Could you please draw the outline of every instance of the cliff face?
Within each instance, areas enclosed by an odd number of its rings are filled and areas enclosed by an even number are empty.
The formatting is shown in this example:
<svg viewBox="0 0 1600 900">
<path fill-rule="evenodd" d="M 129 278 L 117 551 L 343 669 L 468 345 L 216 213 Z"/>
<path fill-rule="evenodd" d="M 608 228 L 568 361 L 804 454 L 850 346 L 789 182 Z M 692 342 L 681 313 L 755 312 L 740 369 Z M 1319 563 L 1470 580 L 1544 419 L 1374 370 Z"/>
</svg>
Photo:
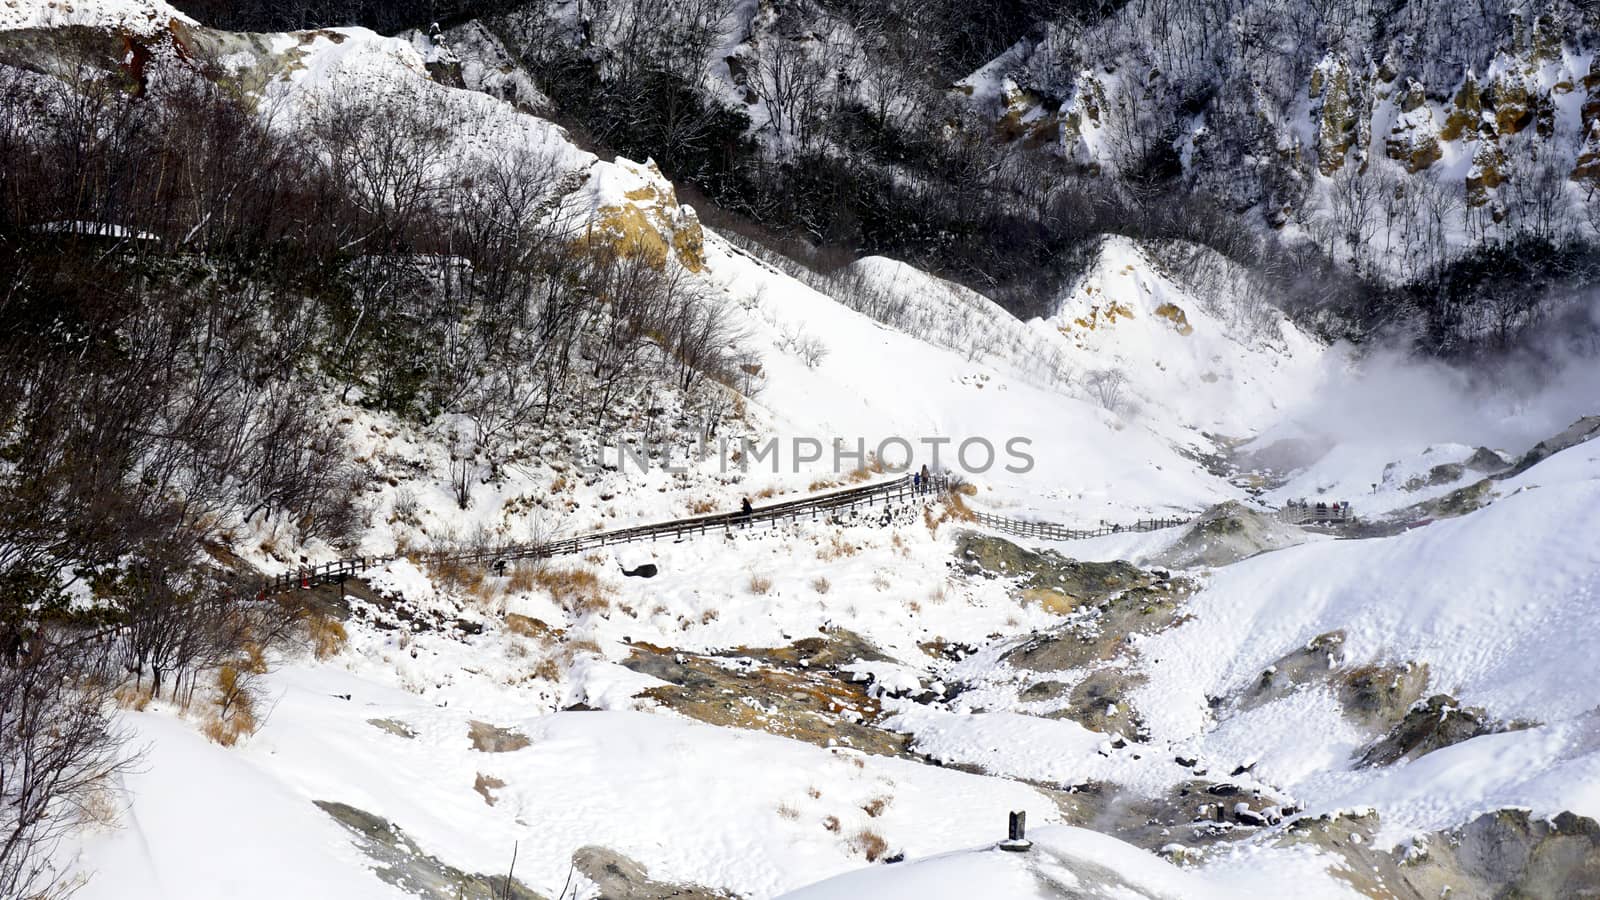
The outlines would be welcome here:
<svg viewBox="0 0 1600 900">
<path fill-rule="evenodd" d="M 1168 152 L 1178 156 L 1189 184 L 1224 194 L 1241 211 L 1258 207 L 1270 227 L 1349 218 L 1328 188 L 1337 178 L 1382 181 L 1389 197 L 1441 189 L 1448 195 L 1458 246 L 1524 229 L 1550 230 L 1548 222 L 1528 222 L 1531 206 L 1555 207 L 1557 231 L 1577 230 L 1585 203 L 1600 180 L 1600 65 L 1594 54 L 1596 15 L 1563 2 L 1530 11 L 1498 2 L 1460 9 L 1429 2 L 1404 2 L 1384 11 L 1353 3 L 1316 4 L 1276 0 L 1235 4 L 1129 4 L 1097 23 L 1058 19 L 962 83 L 974 102 L 1002 123 L 1038 120 L 1031 132 L 999 127 L 997 140 L 1027 138 L 1088 169 L 1131 179 L 1147 175 Z"/>
</svg>

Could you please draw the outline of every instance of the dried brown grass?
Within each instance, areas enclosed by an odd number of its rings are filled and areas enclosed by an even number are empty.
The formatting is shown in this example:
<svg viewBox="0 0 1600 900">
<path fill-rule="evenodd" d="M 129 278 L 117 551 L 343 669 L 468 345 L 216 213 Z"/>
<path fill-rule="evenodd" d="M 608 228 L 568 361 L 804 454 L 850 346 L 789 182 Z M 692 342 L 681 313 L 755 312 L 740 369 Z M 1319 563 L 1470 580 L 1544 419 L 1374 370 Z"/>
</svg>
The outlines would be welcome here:
<svg viewBox="0 0 1600 900">
<path fill-rule="evenodd" d="M 217 672 L 217 710 L 207 719 L 202 728 L 203 733 L 212 741 L 224 747 L 234 746 L 241 738 L 253 734 L 259 727 L 254 706 L 254 699 L 243 673 L 232 665 L 224 665 Z"/>
<path fill-rule="evenodd" d="M 569 614 L 578 615 L 609 612 L 611 604 L 610 591 L 593 570 L 579 567 L 554 567 L 546 566 L 536 571 L 533 577 L 536 584 L 547 591 Z"/>
<path fill-rule="evenodd" d="M 342 623 L 324 614 L 313 612 L 306 615 L 306 625 L 314 655 L 319 660 L 328 659 L 343 650 L 348 641 L 348 633 Z"/>
<path fill-rule="evenodd" d="M 830 534 L 829 543 L 818 549 L 818 558 L 823 561 L 833 561 L 855 555 L 860 548 L 848 542 L 839 533 Z"/>
<path fill-rule="evenodd" d="M 851 838 L 850 845 L 854 850 L 863 854 L 869 862 L 875 862 L 887 854 L 888 844 L 886 840 L 876 832 L 870 829 L 861 829 Z"/>
</svg>

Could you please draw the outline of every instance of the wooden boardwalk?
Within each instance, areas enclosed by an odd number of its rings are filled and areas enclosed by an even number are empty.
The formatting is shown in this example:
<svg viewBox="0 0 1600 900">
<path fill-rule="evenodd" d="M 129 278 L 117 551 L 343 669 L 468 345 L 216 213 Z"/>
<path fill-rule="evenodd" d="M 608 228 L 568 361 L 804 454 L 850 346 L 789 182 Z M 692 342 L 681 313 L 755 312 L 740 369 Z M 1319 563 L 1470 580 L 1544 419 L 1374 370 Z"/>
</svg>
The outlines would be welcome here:
<svg viewBox="0 0 1600 900">
<path fill-rule="evenodd" d="M 676 540 L 712 533 L 730 533 L 736 529 L 776 527 L 779 523 L 807 519 L 816 521 L 840 512 L 882 504 L 907 503 L 922 497 L 933 498 L 949 488 L 946 476 L 934 476 L 929 485 L 919 488 L 910 474 L 891 480 L 808 496 L 803 498 L 755 507 L 749 515 L 735 511 L 599 532 L 535 543 L 513 544 L 462 552 L 439 552 L 412 556 L 418 562 L 430 565 L 454 565 L 490 568 L 521 560 L 574 555 L 614 545 L 669 538 Z M 270 578 L 261 587 L 261 597 L 343 581 L 369 569 L 399 559 L 398 555 L 352 557 L 316 566 L 299 568 Z"/>
<path fill-rule="evenodd" d="M 1111 534 L 1133 532 L 1149 532 L 1178 526 L 1190 521 L 1185 518 L 1156 518 L 1140 520 L 1126 524 L 1107 524 L 1087 529 L 1072 528 L 1054 523 L 1016 519 L 975 511 L 975 521 L 987 527 L 1018 536 L 1049 540 L 1062 541 L 1096 537 Z"/>
<path fill-rule="evenodd" d="M 712 533 L 726 533 L 745 528 L 774 528 L 780 523 L 806 519 L 817 521 L 840 512 L 882 504 L 909 503 L 924 497 L 932 499 L 950 488 L 946 476 L 933 476 L 929 485 L 917 486 L 911 474 L 892 479 L 753 508 L 752 513 L 729 512 L 598 532 L 535 543 L 512 544 L 478 550 L 412 555 L 413 560 L 430 566 L 451 565 L 493 568 L 521 560 L 580 554 L 609 546 L 670 538 L 676 541 Z M 1120 533 L 1151 532 L 1184 525 L 1190 520 L 1182 517 L 1142 519 L 1131 523 L 1101 525 L 1093 528 L 1074 528 L 1054 523 L 1016 519 L 974 510 L 972 519 L 982 526 L 1019 537 L 1058 541 L 1076 540 Z M 398 555 L 354 557 L 291 571 L 265 580 L 260 597 L 264 597 L 341 582 L 367 570 L 398 559 Z M 1354 517 L 1348 504 L 1296 504 L 1277 510 L 1277 519 L 1289 524 L 1327 524 L 1351 521 Z"/>
</svg>

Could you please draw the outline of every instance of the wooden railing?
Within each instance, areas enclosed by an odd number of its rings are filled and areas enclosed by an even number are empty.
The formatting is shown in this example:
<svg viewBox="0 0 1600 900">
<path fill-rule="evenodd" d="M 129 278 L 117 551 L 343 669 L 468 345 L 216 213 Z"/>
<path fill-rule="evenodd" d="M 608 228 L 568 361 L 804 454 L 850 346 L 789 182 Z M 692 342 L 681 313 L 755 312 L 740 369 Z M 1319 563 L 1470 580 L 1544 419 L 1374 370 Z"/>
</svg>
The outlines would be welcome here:
<svg viewBox="0 0 1600 900">
<path fill-rule="evenodd" d="M 1144 519 L 1125 524 L 1104 524 L 1091 528 L 1072 528 L 1054 523 L 1016 519 L 975 511 L 975 520 L 984 526 L 1018 536 L 1061 541 L 1096 537 L 1110 534 L 1132 532 L 1149 532 L 1183 525 L 1190 520 L 1183 518 L 1160 518 Z"/>
<path fill-rule="evenodd" d="M 738 529 L 776 527 L 778 523 L 808 518 L 815 521 L 828 514 L 881 504 L 913 501 L 920 497 L 934 498 L 949 488 L 947 476 L 932 476 L 924 486 L 911 474 L 894 479 L 753 508 L 749 514 L 736 511 L 598 532 L 534 543 L 513 544 L 461 552 L 426 553 L 416 557 L 417 561 L 435 566 L 446 564 L 489 568 L 514 561 L 579 554 L 613 545 L 666 538 L 677 540 L 717 532 L 728 533 Z M 400 558 L 396 555 L 352 557 L 312 567 L 304 567 L 269 578 L 261 588 L 262 597 L 343 581 L 364 571 Z"/>
</svg>

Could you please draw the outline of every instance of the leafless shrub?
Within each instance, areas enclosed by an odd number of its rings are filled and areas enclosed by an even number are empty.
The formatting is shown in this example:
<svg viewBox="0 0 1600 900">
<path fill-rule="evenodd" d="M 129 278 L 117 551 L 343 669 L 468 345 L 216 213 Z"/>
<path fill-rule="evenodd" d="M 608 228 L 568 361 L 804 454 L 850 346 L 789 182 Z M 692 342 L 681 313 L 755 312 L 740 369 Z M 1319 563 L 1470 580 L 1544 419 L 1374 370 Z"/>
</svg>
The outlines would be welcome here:
<svg viewBox="0 0 1600 900">
<path fill-rule="evenodd" d="M 1083 383 L 1093 399 L 1103 408 L 1114 413 L 1121 411 L 1125 405 L 1125 389 L 1128 381 L 1126 373 L 1119 368 L 1101 369 L 1084 374 Z"/>
</svg>

